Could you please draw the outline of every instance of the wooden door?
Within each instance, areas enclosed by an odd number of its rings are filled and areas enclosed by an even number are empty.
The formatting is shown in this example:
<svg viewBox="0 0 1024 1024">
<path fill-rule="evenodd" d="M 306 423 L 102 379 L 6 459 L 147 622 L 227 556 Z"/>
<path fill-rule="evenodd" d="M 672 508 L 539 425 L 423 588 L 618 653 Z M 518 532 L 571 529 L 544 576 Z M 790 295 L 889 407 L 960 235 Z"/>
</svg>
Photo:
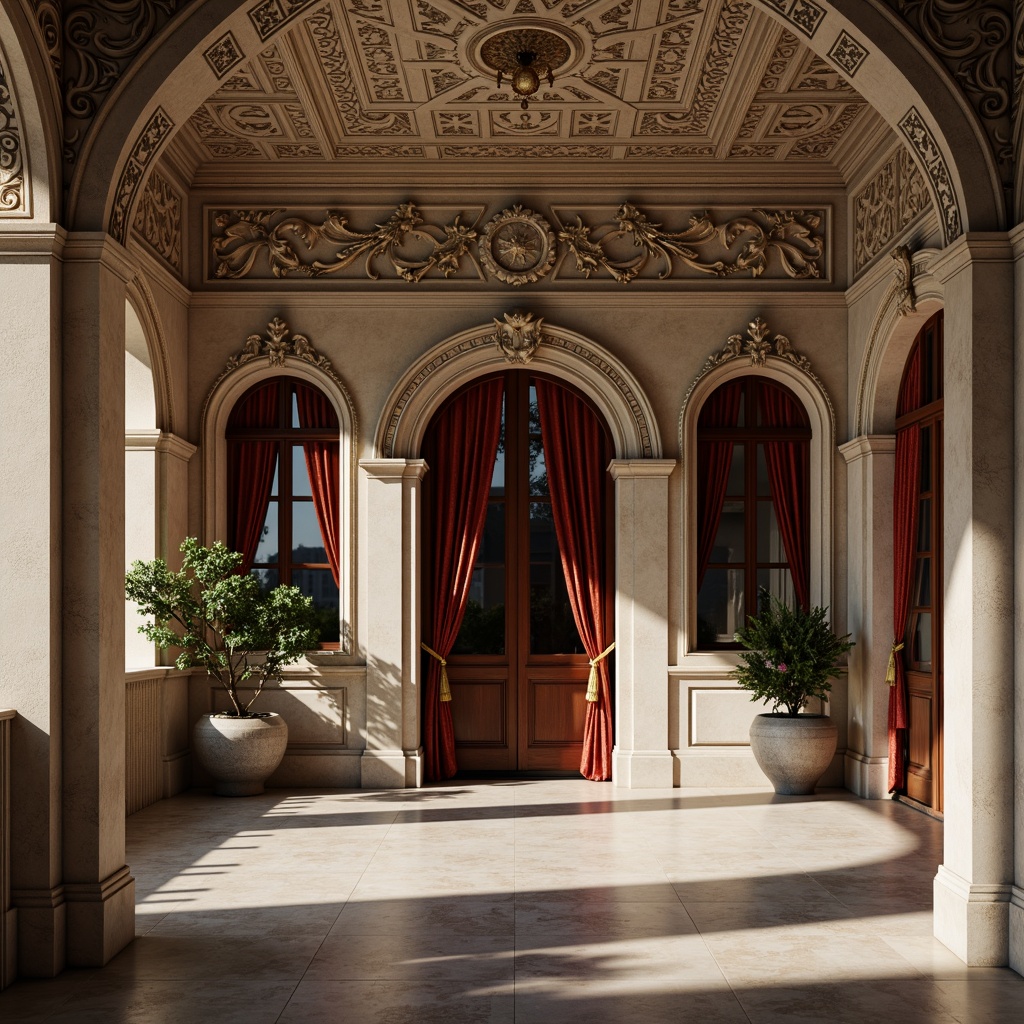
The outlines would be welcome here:
<svg viewBox="0 0 1024 1024">
<path fill-rule="evenodd" d="M 936 811 L 942 811 L 942 715 L 943 711 L 942 674 L 943 617 L 942 612 L 943 568 L 942 522 L 943 482 L 942 317 L 940 313 L 926 324 L 916 342 L 921 348 L 921 407 L 898 418 L 897 429 L 917 423 L 921 438 L 918 486 L 918 525 L 905 642 L 908 696 L 908 720 L 906 762 L 906 796 Z"/>
<path fill-rule="evenodd" d="M 469 605 L 448 664 L 458 765 L 461 771 L 499 771 L 578 772 L 586 708 L 585 695 L 589 664 L 571 612 L 551 511 L 537 403 L 531 375 L 524 370 L 507 372 L 502 437 L 494 469 L 484 536 L 475 566 Z"/>
</svg>

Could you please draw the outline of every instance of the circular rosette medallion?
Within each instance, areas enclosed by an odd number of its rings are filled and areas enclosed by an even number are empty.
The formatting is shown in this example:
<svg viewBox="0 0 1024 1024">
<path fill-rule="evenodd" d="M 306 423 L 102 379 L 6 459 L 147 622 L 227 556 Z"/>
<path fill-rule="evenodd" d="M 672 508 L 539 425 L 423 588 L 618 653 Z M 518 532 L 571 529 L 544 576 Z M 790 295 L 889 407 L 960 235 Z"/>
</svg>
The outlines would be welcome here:
<svg viewBox="0 0 1024 1024">
<path fill-rule="evenodd" d="M 554 264 L 556 254 L 554 233 L 546 220 L 537 213 L 517 205 L 498 214 L 486 226 L 480 245 L 481 262 L 489 275 L 514 286 L 535 282 L 546 275 Z"/>
</svg>

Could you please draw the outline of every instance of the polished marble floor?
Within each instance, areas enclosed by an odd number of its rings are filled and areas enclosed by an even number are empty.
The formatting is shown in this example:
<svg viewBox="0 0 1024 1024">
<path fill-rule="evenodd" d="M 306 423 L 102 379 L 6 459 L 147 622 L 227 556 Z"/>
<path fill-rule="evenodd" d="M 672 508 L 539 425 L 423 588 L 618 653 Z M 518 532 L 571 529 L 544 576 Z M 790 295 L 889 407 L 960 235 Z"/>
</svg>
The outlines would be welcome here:
<svg viewBox="0 0 1024 1024">
<path fill-rule="evenodd" d="M 777 798 L 767 790 L 628 791 L 580 780 L 509 781 L 392 792 L 272 791 L 261 797 L 231 800 L 195 792 L 152 806 L 127 819 L 129 862 L 137 880 L 137 940 L 102 970 L 71 970 L 51 982 L 18 982 L 0 996 L 0 1020 L 154 1024 L 407 1024 L 502 1022 L 521 1024 L 858 1022 L 1017 1024 L 1024 1018 L 1024 978 L 1004 969 L 968 969 L 931 936 L 931 883 L 941 852 L 941 824 L 903 805 L 861 801 L 842 791 L 822 791 L 812 798 Z"/>
</svg>

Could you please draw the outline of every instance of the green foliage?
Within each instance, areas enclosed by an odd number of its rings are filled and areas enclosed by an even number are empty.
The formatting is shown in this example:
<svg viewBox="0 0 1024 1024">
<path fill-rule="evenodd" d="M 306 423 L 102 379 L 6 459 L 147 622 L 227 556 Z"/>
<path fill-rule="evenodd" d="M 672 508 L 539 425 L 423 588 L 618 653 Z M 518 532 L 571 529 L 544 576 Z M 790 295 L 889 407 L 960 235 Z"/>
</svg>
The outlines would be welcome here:
<svg viewBox="0 0 1024 1024">
<path fill-rule="evenodd" d="M 849 634 L 839 638 L 825 619 L 827 608 L 816 607 L 808 612 L 793 608 L 762 591 L 762 611 L 748 619 L 746 626 L 736 632 L 735 640 L 748 650 L 739 655 L 743 664 L 735 670 L 734 677 L 741 687 L 751 692 L 751 700 L 771 703 L 774 714 L 783 706 L 791 714 L 797 714 L 811 697 L 827 700 L 831 685 L 830 679 L 841 677 L 840 659 L 854 646 Z"/>
<path fill-rule="evenodd" d="M 154 618 L 139 627 L 139 631 L 161 648 L 181 648 L 175 665 L 182 670 L 200 666 L 226 688 L 237 717 L 251 716 L 250 708 L 268 680 L 280 678 L 281 669 L 318 645 L 319 627 L 312 600 L 295 587 L 281 586 L 264 592 L 255 576 L 237 574 L 244 557 L 218 541 L 208 548 L 187 537 L 180 549 L 184 556 L 180 572 L 172 572 L 164 560 L 134 561 L 125 579 L 126 597 L 137 604 L 141 615 Z M 242 700 L 237 688 L 256 675 L 255 693 L 247 702 Z"/>
</svg>

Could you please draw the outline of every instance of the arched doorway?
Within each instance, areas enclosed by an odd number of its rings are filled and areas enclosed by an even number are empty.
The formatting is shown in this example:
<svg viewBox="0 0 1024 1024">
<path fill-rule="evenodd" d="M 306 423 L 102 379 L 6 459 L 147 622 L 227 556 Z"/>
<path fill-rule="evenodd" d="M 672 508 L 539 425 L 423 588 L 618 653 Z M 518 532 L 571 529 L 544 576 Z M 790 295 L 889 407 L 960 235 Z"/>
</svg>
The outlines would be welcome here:
<svg viewBox="0 0 1024 1024">
<path fill-rule="evenodd" d="M 549 416 L 538 395 L 538 382 L 548 382 L 571 393 L 585 409 L 600 446 L 595 462 L 604 468 L 613 456 L 608 428 L 594 408 L 571 386 L 525 370 L 508 370 L 499 376 L 504 389 L 500 434 L 491 472 L 484 524 L 462 620 L 447 662 L 457 765 L 463 771 L 578 772 L 582 757 L 590 663 L 574 614 L 555 522 L 544 424 Z M 445 496 L 439 494 L 428 473 L 426 486 L 424 623 L 436 622 L 432 584 L 437 570 L 437 518 L 445 516 Z M 610 479 L 605 477 L 596 516 L 602 527 L 600 553 L 605 581 L 613 577 L 608 532 L 611 498 Z M 425 437 L 424 451 L 429 465 L 444 458 L 435 426 L 448 405 L 440 409 Z M 606 585 L 601 596 L 604 624 L 612 622 L 612 588 Z"/>
<path fill-rule="evenodd" d="M 928 320 L 916 338 L 905 365 L 900 388 L 896 423 L 897 445 L 894 514 L 897 520 L 894 538 L 894 576 L 898 605 L 895 612 L 906 616 L 902 639 L 903 678 L 897 673 L 896 685 L 906 688 L 897 697 L 905 702 L 905 728 L 898 739 L 896 756 L 902 759 L 894 778 L 896 792 L 939 813 L 943 807 L 943 613 L 943 315 L 941 311 Z"/>
</svg>

